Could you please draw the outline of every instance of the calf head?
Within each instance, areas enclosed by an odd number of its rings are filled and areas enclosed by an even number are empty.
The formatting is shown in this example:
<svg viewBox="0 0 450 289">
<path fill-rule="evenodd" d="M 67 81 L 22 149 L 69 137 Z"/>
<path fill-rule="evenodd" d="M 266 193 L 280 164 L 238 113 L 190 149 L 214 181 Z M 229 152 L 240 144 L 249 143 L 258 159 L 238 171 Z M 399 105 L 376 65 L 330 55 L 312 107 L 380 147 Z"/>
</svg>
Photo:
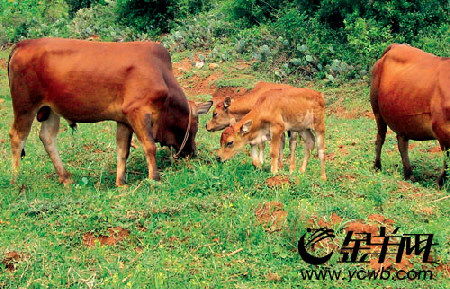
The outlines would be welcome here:
<svg viewBox="0 0 450 289">
<path fill-rule="evenodd" d="M 211 120 L 207 123 L 206 127 L 207 131 L 211 132 L 218 131 L 224 129 L 231 124 L 233 124 L 233 116 L 229 113 L 229 109 L 228 109 L 231 104 L 231 99 L 230 97 L 226 97 L 223 102 L 217 104 L 213 112 L 213 115 Z"/>
<path fill-rule="evenodd" d="M 253 143 L 257 141 L 258 135 L 258 130 L 252 127 L 252 120 L 246 120 L 238 123 L 232 126 L 226 128 L 223 132 L 221 136 L 220 142 L 221 146 L 217 153 L 219 158 L 222 162 L 227 160 L 231 158 L 248 143 Z"/>
</svg>

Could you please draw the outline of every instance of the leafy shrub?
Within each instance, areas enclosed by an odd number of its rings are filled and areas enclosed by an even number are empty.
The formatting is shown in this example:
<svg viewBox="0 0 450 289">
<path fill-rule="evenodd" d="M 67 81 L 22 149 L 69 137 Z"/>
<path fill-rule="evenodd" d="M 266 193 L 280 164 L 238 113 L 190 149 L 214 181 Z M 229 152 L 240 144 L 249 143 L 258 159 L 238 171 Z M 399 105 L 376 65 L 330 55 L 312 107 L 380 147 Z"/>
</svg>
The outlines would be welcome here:
<svg viewBox="0 0 450 289">
<path fill-rule="evenodd" d="M 72 16 L 73 15 L 79 10 L 83 8 L 89 8 L 97 4 L 105 5 L 106 4 L 105 0 L 65 0 L 69 7 L 69 12 Z"/>
<path fill-rule="evenodd" d="M 135 27 L 138 30 L 142 32 L 152 33 L 154 35 L 158 35 L 162 33 L 167 33 L 173 25 L 175 19 L 183 19 L 190 15 L 194 15 L 209 5 L 210 1 L 208 0 L 117 0 L 118 8 L 118 14 L 124 24 Z"/>
<path fill-rule="evenodd" d="M 116 13 L 115 14 L 116 9 L 115 2 L 110 1 L 107 5 L 95 5 L 90 8 L 85 8 L 81 9 L 76 13 L 69 26 L 71 33 L 74 37 L 85 39 L 93 35 L 98 35 L 104 40 L 112 41 L 127 40 L 133 39 L 134 31 L 130 28 L 119 25 Z"/>
</svg>

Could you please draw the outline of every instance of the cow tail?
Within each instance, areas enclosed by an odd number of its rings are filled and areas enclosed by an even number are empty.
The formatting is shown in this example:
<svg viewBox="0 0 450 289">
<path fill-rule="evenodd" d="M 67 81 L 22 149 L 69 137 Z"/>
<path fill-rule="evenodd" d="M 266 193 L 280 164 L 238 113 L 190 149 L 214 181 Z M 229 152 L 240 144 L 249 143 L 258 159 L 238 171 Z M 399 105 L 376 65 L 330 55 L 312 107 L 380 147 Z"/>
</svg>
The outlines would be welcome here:
<svg viewBox="0 0 450 289">
<path fill-rule="evenodd" d="M 12 58 L 18 47 L 18 46 L 19 45 L 15 44 L 12 49 L 9 55 L 8 61 L 7 64 L 7 70 L 9 82 L 11 85 L 10 80 L 10 63 Z"/>
</svg>

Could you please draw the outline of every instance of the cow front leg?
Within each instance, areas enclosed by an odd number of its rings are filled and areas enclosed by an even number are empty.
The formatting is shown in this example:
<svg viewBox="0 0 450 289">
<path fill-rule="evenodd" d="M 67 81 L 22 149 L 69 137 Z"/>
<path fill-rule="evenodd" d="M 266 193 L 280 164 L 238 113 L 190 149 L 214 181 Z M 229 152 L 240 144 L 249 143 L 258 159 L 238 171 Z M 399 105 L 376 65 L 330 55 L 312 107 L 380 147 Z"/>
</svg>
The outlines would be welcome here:
<svg viewBox="0 0 450 289">
<path fill-rule="evenodd" d="M 283 155 L 285 144 L 285 133 L 283 133 L 281 134 L 280 149 L 279 151 L 278 166 L 280 170 L 283 166 Z"/>
<path fill-rule="evenodd" d="M 152 133 L 152 129 L 151 114 L 140 111 L 129 112 L 128 118 L 132 128 L 142 146 L 144 150 L 148 168 L 148 178 L 155 180 L 159 180 L 160 178 L 157 167 L 156 162 L 156 145 Z"/>
<path fill-rule="evenodd" d="M 408 139 L 398 134 L 397 135 L 397 140 L 398 148 L 401 156 L 403 167 L 404 175 L 404 179 L 414 181 L 411 164 L 410 163 L 408 152 Z"/>
<path fill-rule="evenodd" d="M 311 152 L 314 148 L 315 145 L 314 136 L 310 130 L 305 130 L 307 131 L 302 131 L 300 134 L 302 138 L 304 141 L 304 157 L 302 165 L 299 172 L 304 173 L 306 170 L 307 164 L 309 160 L 311 153 Z"/>
<path fill-rule="evenodd" d="M 259 144 L 251 144 L 251 150 L 252 164 L 257 168 L 261 168 L 262 166 L 262 162 L 260 161 L 260 157 Z"/>
<path fill-rule="evenodd" d="M 47 153 L 51 159 L 59 178 L 59 182 L 65 185 L 73 183 L 72 182 L 70 175 L 65 169 L 62 162 L 61 158 L 56 145 L 56 137 L 59 131 L 60 117 L 51 111 L 47 119 L 44 121 L 42 123 L 39 135 L 40 139 L 42 142 Z"/>
<path fill-rule="evenodd" d="M 283 127 L 279 125 L 275 125 L 271 126 L 271 136 L 272 134 L 270 151 L 271 161 L 271 170 L 272 174 L 277 174 L 279 169 L 279 164 L 280 150 L 282 139 L 282 135 L 284 131 Z"/>
<path fill-rule="evenodd" d="M 133 131 L 128 125 L 121 123 L 117 123 L 116 139 L 117 147 L 117 169 L 116 182 L 116 186 L 122 186 L 126 185 L 126 165 L 127 159 L 129 155 Z"/>
</svg>

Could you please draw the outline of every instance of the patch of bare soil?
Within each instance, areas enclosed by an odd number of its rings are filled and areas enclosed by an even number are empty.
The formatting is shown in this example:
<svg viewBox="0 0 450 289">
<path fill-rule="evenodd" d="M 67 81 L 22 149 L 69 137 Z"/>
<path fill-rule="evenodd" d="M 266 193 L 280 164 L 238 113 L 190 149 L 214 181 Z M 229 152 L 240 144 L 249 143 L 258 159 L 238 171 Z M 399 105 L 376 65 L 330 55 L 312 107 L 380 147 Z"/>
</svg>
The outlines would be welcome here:
<svg viewBox="0 0 450 289">
<path fill-rule="evenodd" d="M 183 76 L 184 74 L 192 69 L 192 64 L 189 58 L 186 58 L 182 60 L 183 61 L 173 63 L 173 72 L 175 77 L 178 78 Z"/>
<path fill-rule="evenodd" d="M 222 101 L 227 97 L 235 98 L 243 95 L 249 91 L 248 89 L 241 87 L 223 87 L 221 88 L 217 88 L 213 94 L 212 95 L 212 100 L 214 104 L 216 104 Z"/>
<path fill-rule="evenodd" d="M 82 241 L 85 246 L 90 247 L 95 246 L 96 242 L 100 243 L 102 245 L 111 246 L 115 245 L 120 242 L 129 237 L 130 233 L 129 230 L 119 227 L 114 227 L 108 229 L 109 236 L 102 236 L 102 235 L 97 237 L 92 233 L 85 233 L 82 238 Z"/>
<path fill-rule="evenodd" d="M 442 151 L 440 146 L 435 146 L 432 148 L 430 148 L 422 151 L 426 151 L 432 153 L 441 153 Z"/>
<path fill-rule="evenodd" d="M 279 202 L 267 202 L 259 205 L 255 212 L 255 215 L 258 222 L 267 232 L 271 232 L 280 231 L 283 227 L 285 225 L 288 214 L 287 212 L 283 210 L 284 205 Z"/>
<path fill-rule="evenodd" d="M 359 110 L 354 108 L 350 110 L 340 105 L 333 105 L 328 108 L 327 113 L 329 115 L 334 115 L 340 118 L 347 119 L 355 119 L 364 117 L 372 119 L 376 119 L 375 118 L 372 112 L 368 110 Z"/>
<path fill-rule="evenodd" d="M 266 180 L 266 184 L 270 187 L 274 187 L 286 185 L 290 184 L 290 181 L 288 177 L 284 176 L 274 176 L 267 179 Z"/>
<path fill-rule="evenodd" d="M 437 272 L 442 272 L 445 277 L 449 278 L 450 276 L 450 264 L 448 263 L 444 264 L 441 264 L 435 268 Z"/>
<path fill-rule="evenodd" d="M 23 256 L 17 252 L 16 251 L 12 251 L 7 253 L 6 253 L 2 261 L 1 261 L 5 266 L 7 270 L 11 272 L 15 270 L 18 262 L 23 259 Z"/>
</svg>

